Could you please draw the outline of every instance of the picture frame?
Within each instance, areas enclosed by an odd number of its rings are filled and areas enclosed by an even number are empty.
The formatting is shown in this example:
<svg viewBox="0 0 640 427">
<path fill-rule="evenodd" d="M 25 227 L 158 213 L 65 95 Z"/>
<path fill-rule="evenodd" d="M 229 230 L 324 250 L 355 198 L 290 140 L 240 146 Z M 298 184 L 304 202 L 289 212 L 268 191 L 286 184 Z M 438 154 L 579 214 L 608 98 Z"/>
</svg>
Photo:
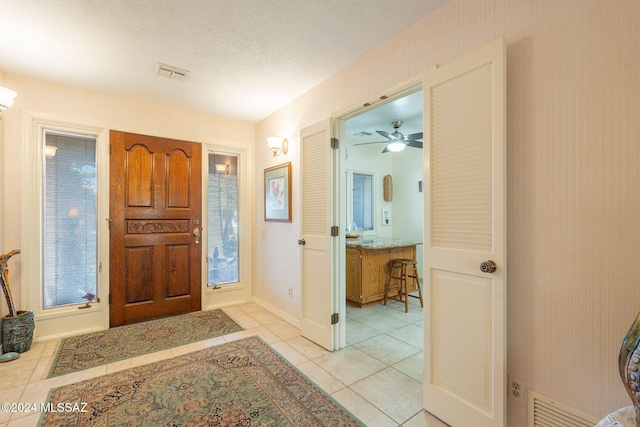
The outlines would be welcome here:
<svg viewBox="0 0 640 427">
<path fill-rule="evenodd" d="M 291 175 L 291 162 L 286 163 L 271 167 L 264 170 L 264 221 L 273 221 L 292 222 L 292 206 Z"/>
</svg>

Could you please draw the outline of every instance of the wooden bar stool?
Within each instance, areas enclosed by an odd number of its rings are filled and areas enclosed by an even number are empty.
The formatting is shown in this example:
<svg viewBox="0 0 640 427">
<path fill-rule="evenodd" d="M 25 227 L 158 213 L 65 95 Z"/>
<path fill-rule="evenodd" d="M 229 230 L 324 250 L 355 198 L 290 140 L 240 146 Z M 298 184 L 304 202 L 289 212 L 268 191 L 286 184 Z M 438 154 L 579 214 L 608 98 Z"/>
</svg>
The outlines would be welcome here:
<svg viewBox="0 0 640 427">
<path fill-rule="evenodd" d="M 393 291 L 397 289 L 397 300 L 405 303 L 405 312 L 408 312 L 408 297 L 418 298 L 422 307 L 424 307 L 422 293 L 420 285 L 416 261 L 409 259 L 395 259 L 388 262 L 388 271 L 384 297 L 384 305 L 387 305 L 387 298 L 391 298 L 389 294 Z M 418 297 L 409 293 L 418 290 Z"/>
</svg>

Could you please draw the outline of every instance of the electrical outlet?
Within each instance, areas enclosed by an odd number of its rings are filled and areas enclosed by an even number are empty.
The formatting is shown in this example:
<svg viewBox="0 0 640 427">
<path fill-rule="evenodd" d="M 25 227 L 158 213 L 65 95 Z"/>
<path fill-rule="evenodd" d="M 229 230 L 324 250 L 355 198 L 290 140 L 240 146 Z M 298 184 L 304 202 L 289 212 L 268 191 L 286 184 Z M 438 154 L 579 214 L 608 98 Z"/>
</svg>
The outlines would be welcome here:
<svg viewBox="0 0 640 427">
<path fill-rule="evenodd" d="M 289 298 L 292 298 L 293 296 L 293 289 L 294 288 L 290 287 L 288 289 L 288 294 Z"/>
<path fill-rule="evenodd" d="M 514 377 L 509 378 L 508 390 L 509 398 L 521 404 L 525 404 L 525 386 L 523 381 L 519 379 Z"/>
</svg>

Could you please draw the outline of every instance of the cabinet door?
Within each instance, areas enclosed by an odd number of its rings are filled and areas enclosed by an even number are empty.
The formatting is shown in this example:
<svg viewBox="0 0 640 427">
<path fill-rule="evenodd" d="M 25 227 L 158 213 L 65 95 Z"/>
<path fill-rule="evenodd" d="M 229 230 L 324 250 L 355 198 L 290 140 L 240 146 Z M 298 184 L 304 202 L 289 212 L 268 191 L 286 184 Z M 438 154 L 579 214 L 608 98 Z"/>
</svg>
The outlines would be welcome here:
<svg viewBox="0 0 640 427">
<path fill-rule="evenodd" d="M 346 296 L 347 300 L 360 304 L 361 302 L 361 267 L 362 263 L 360 250 L 351 248 L 346 248 Z"/>
<path fill-rule="evenodd" d="M 363 303 L 367 303 L 375 301 L 383 300 L 386 282 L 386 267 L 389 260 L 389 250 L 385 249 L 367 250 L 363 250 L 362 275 L 362 285 Z"/>
</svg>

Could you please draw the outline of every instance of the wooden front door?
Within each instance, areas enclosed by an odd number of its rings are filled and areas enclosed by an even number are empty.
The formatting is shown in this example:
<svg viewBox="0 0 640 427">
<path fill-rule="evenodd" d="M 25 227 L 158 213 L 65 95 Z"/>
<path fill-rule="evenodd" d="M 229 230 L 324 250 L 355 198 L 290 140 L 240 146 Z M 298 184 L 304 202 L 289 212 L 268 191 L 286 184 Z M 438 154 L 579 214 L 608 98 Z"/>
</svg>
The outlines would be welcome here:
<svg viewBox="0 0 640 427">
<path fill-rule="evenodd" d="M 201 144 L 114 131 L 110 131 L 111 152 L 110 169 L 110 327 L 199 310 L 201 306 L 201 239 L 195 235 L 201 231 Z"/>
</svg>

